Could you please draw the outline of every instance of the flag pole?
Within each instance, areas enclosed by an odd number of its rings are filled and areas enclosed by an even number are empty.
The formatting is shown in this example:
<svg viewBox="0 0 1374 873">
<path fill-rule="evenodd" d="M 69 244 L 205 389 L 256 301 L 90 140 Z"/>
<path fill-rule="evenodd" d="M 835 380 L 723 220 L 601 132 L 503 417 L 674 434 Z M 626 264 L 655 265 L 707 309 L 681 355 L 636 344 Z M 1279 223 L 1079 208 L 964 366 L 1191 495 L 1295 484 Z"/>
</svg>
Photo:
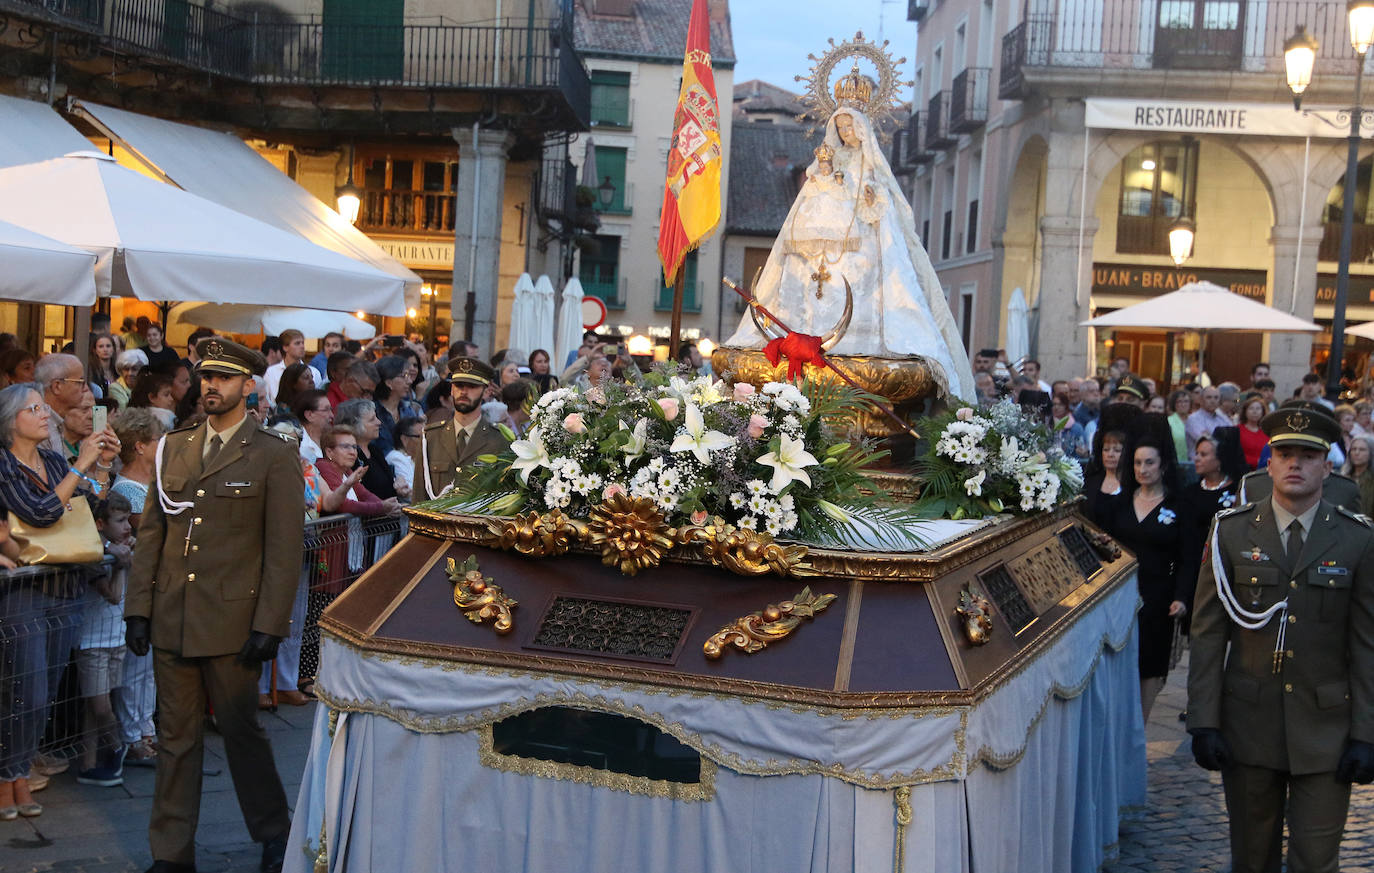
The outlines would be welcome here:
<svg viewBox="0 0 1374 873">
<path fill-rule="evenodd" d="M 675 276 L 673 287 L 674 288 L 670 327 L 669 344 L 669 359 L 676 363 L 680 349 L 685 270 L 684 266 L 679 266 Z"/>
</svg>

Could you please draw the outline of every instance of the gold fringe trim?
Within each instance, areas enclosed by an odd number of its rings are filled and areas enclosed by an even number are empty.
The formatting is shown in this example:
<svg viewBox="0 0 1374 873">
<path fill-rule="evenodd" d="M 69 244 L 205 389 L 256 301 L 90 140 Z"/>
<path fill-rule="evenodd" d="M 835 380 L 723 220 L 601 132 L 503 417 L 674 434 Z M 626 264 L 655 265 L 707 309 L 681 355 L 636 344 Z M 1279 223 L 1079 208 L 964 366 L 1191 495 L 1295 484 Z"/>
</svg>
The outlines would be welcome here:
<svg viewBox="0 0 1374 873">
<path fill-rule="evenodd" d="M 478 729 L 479 747 L 479 761 L 482 765 L 495 770 L 540 778 L 574 782 L 626 793 L 691 802 L 709 802 L 714 799 L 717 766 L 707 758 L 701 758 L 700 783 L 681 783 L 664 780 L 657 780 L 585 766 L 534 759 L 500 753 L 494 750 L 494 735 L 492 725 L 485 725 Z"/>
</svg>

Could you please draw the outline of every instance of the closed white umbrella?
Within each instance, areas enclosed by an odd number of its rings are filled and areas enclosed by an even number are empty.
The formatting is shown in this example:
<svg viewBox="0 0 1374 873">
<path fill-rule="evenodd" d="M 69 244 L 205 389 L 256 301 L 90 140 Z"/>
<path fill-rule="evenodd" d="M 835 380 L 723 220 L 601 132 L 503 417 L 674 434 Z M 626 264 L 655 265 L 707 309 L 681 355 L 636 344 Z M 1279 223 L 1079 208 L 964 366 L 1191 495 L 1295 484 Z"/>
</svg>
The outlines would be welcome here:
<svg viewBox="0 0 1374 873">
<path fill-rule="evenodd" d="M 582 302 L 585 295 L 583 288 L 578 277 L 570 277 L 563 290 L 557 322 L 557 331 L 553 350 L 556 369 L 565 368 L 568 355 L 580 347 L 584 330 L 582 310 Z"/>
<path fill-rule="evenodd" d="M 588 137 L 585 144 L 584 158 L 579 179 L 579 185 L 594 189 L 598 187 L 601 182 L 598 172 L 598 167 L 596 157 L 596 149 L 593 139 Z"/>
<path fill-rule="evenodd" d="M 535 284 L 529 273 L 521 273 L 514 287 L 514 296 L 511 313 L 510 329 L 506 348 L 518 350 L 527 355 L 539 346 L 532 344 L 534 337 L 533 331 L 536 315 Z"/>
<path fill-rule="evenodd" d="M 278 335 L 288 329 L 300 330 L 306 338 L 320 338 L 331 332 L 341 333 L 349 339 L 370 339 L 376 334 L 374 325 L 344 312 L 246 304 L 226 304 L 204 303 L 179 312 L 181 322 L 228 333 Z"/>
<path fill-rule="evenodd" d="M 5 222 L 0 222 L 0 298 L 27 302 L 72 306 L 90 306 L 97 300 L 94 274 L 96 259 L 91 253 Z"/>
<path fill-rule="evenodd" d="M 301 306 L 401 316 L 405 313 L 403 280 L 210 201 L 119 166 L 112 159 L 97 152 L 81 152 L 42 162 L 0 169 L 0 219 L 96 254 L 95 281 L 100 296 L 127 296 L 150 301 L 207 301 L 264 304 L 292 303 Z"/>
<path fill-rule="evenodd" d="M 1018 286 L 1013 292 L 1007 308 L 1006 349 L 1008 359 L 1013 362 L 1020 362 L 1029 356 L 1029 310 L 1023 290 Z"/>
<path fill-rule="evenodd" d="M 541 275 L 535 284 L 535 318 L 533 319 L 532 344 L 524 349 L 527 354 L 535 349 L 551 349 L 555 344 L 556 312 L 556 293 L 552 283 L 547 275 Z"/>
</svg>

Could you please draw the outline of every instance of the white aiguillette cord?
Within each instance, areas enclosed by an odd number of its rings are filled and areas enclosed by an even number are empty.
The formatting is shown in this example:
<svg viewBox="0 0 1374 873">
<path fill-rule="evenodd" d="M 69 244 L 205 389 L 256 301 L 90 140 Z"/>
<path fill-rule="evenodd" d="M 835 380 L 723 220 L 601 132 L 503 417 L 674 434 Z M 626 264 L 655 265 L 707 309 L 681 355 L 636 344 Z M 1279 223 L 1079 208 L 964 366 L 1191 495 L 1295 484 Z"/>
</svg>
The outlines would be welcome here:
<svg viewBox="0 0 1374 873">
<path fill-rule="evenodd" d="M 428 461 L 427 440 L 427 435 L 422 432 L 422 464 L 425 489 L 428 499 L 435 499 L 446 495 L 453 491 L 456 486 L 456 481 L 450 484 L 437 495 L 433 490 Z"/>
<path fill-rule="evenodd" d="M 162 478 L 163 454 L 168 435 L 164 434 L 159 440 L 155 454 L 155 473 L 154 478 L 156 485 L 160 506 L 165 515 L 176 516 L 194 506 L 194 501 L 179 501 L 171 499 L 164 490 Z"/>
<path fill-rule="evenodd" d="M 1227 614 L 1236 624 L 1247 630 L 1259 630 L 1266 626 L 1276 614 L 1280 616 L 1280 624 L 1276 642 L 1274 662 L 1274 672 L 1278 672 L 1281 667 L 1286 635 L 1286 623 L 1284 619 L 1288 605 L 1287 597 L 1262 612 L 1252 612 L 1245 609 L 1234 595 L 1230 581 L 1226 574 L 1219 546 L 1218 531 L 1219 525 L 1214 522 L 1210 546 L 1212 566 L 1220 599 Z"/>
</svg>

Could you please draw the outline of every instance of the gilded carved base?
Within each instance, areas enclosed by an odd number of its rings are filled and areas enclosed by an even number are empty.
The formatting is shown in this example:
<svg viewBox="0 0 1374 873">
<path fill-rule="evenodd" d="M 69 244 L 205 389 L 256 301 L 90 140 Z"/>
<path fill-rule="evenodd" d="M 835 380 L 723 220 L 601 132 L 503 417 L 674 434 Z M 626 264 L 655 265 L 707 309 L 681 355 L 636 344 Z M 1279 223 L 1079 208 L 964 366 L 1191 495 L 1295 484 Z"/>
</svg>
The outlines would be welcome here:
<svg viewBox="0 0 1374 873">
<path fill-rule="evenodd" d="M 938 399 L 949 395 L 948 379 L 939 365 L 923 357 L 887 358 L 857 355 L 826 355 L 829 359 L 865 390 L 890 401 L 899 415 L 908 420 L 921 411 L 927 399 Z M 770 381 L 786 381 L 787 364 L 784 360 L 775 368 L 761 350 L 720 347 L 712 354 L 712 367 L 716 373 L 729 373 L 733 382 L 746 382 L 759 387 Z M 897 432 L 896 425 L 882 414 L 869 414 L 860 421 L 864 435 L 875 438 L 885 438 Z M 832 370 L 812 367 L 808 373 L 809 377 L 824 383 L 842 382 Z"/>
</svg>

